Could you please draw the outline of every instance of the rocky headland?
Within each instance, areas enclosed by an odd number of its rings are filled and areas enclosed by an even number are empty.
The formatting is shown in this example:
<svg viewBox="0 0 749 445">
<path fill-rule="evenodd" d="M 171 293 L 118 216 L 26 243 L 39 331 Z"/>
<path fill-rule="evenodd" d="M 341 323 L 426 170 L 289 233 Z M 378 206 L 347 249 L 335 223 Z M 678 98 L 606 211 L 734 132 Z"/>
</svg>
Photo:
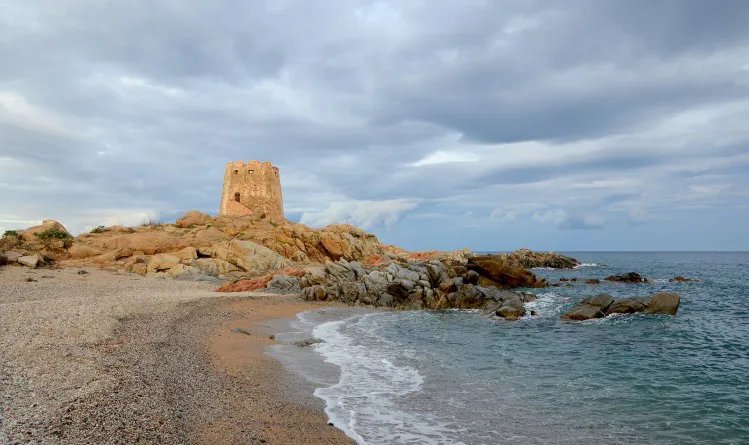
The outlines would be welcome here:
<svg viewBox="0 0 749 445">
<path fill-rule="evenodd" d="M 474 254 L 467 249 L 450 252 L 412 252 L 380 242 L 375 236 L 350 225 L 334 224 L 318 230 L 285 220 L 278 222 L 255 215 L 220 215 L 216 217 L 192 210 L 172 224 L 148 223 L 138 227 L 102 226 L 73 238 L 61 223 L 51 220 L 23 231 L 6 233 L 0 241 L 0 264 L 15 264 L 27 267 L 94 267 L 119 273 L 167 279 L 216 282 L 218 292 L 264 291 L 299 294 L 307 301 L 334 301 L 352 305 L 365 305 L 398 309 L 479 309 L 498 318 L 513 320 L 526 315 L 524 304 L 536 299 L 535 295 L 526 291 L 550 285 L 529 270 L 535 268 L 571 269 L 581 264 L 576 259 L 551 252 L 536 252 L 526 249 L 501 254 Z M 633 272 L 625 275 L 607 277 L 607 281 L 638 283 L 648 280 Z M 596 312 L 585 306 L 565 318 L 572 320 L 582 319 L 576 312 L 604 315 L 613 310 L 608 307 Z M 632 302 L 625 312 L 647 312 L 648 303 L 636 311 Z M 592 278 L 584 283 L 595 284 L 600 281 Z M 691 281 L 678 276 L 676 281 Z"/>
</svg>

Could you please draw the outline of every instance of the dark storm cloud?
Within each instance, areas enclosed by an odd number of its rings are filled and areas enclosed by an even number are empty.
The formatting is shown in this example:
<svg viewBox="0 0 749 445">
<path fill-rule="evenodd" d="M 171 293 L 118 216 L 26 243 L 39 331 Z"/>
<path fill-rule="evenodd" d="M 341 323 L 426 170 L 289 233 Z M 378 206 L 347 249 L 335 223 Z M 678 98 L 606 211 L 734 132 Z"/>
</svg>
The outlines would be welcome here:
<svg viewBox="0 0 749 445">
<path fill-rule="evenodd" d="M 158 212 L 169 218 L 191 208 L 215 212 L 225 162 L 236 159 L 268 159 L 281 167 L 286 205 L 292 216 L 322 222 L 336 220 L 393 226 L 405 212 L 439 212 L 484 224 L 523 222 L 538 212 L 540 221 L 562 229 L 601 228 L 620 215 L 633 221 L 650 221 L 650 209 L 712 197 L 716 203 L 735 202 L 747 186 L 745 154 L 749 139 L 744 123 L 749 116 L 749 32 L 749 4 L 742 1 L 580 1 L 561 2 L 513 1 L 491 2 L 257 1 L 93 2 L 62 0 L 14 2 L 0 8 L 0 220 L 68 219 L 74 228 Z M 487 218 L 499 207 L 504 218 Z"/>
</svg>

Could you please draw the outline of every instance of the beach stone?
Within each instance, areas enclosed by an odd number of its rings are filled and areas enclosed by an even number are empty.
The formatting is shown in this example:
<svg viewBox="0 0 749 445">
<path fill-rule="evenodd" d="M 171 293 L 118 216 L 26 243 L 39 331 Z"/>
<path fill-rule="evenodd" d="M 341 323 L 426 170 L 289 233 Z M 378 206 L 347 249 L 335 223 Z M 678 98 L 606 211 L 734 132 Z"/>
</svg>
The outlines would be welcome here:
<svg viewBox="0 0 749 445">
<path fill-rule="evenodd" d="M 650 299 L 646 309 L 642 312 L 650 314 L 657 314 L 676 315 L 680 302 L 680 296 L 675 293 L 655 293 Z"/>
<path fill-rule="evenodd" d="M 35 268 L 45 263 L 43 259 L 40 254 L 34 254 L 32 255 L 18 257 L 16 261 L 20 264 L 31 268 Z"/>
<path fill-rule="evenodd" d="M 615 300 L 608 308 L 606 311 L 607 314 L 628 314 L 641 312 L 646 309 L 647 305 L 646 299 L 636 297 L 628 298 Z"/>
</svg>

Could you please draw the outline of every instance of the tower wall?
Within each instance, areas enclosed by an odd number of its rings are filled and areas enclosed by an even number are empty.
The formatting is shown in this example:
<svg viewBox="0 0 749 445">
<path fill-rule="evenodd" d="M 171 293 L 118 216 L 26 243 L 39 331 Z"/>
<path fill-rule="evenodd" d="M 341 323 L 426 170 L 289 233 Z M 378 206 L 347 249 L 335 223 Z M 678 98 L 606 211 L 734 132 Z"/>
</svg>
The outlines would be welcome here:
<svg viewBox="0 0 749 445">
<path fill-rule="evenodd" d="M 283 206 L 279 169 L 270 163 L 252 160 L 247 162 L 241 161 L 229 162 L 226 167 L 219 214 L 235 215 L 248 214 L 260 215 L 264 213 L 270 220 L 280 221 L 284 219 Z"/>
</svg>

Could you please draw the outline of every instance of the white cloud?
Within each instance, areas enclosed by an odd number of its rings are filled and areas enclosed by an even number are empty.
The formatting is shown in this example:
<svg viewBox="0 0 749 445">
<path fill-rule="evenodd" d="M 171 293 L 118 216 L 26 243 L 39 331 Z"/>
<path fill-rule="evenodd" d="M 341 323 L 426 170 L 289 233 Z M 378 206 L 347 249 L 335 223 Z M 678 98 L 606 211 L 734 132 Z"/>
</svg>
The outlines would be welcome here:
<svg viewBox="0 0 749 445">
<path fill-rule="evenodd" d="M 481 158 L 477 155 L 469 152 L 465 153 L 441 151 L 437 151 L 418 161 L 413 164 L 416 167 L 448 163 L 469 162 L 476 162 Z"/>
<path fill-rule="evenodd" d="M 394 200 L 370 201 L 357 201 L 335 202 L 330 203 L 327 209 L 320 211 L 308 211 L 303 213 L 300 222 L 314 227 L 322 227 L 335 223 L 347 223 L 365 229 L 370 229 L 381 226 L 390 229 L 407 213 L 415 209 L 418 205 L 417 201 L 402 199 L 392 199 Z"/>
</svg>

